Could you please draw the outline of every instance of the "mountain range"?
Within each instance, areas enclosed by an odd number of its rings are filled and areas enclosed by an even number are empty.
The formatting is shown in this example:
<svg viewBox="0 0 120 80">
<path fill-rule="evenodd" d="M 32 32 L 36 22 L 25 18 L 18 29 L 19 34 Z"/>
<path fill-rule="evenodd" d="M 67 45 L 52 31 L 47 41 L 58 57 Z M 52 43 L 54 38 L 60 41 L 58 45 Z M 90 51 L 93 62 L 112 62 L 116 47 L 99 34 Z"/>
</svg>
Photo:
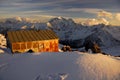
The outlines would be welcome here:
<svg viewBox="0 0 120 80">
<path fill-rule="evenodd" d="M 76 23 L 73 19 L 67 19 L 62 17 L 58 17 L 50 19 L 48 22 L 44 23 L 37 22 L 33 22 L 31 19 L 27 18 L 16 17 L 14 18 L 9 18 L 4 20 L 4 22 L 0 22 L 0 33 L 7 34 L 5 33 L 9 30 L 13 30 L 28 29 L 38 29 L 36 30 L 43 29 L 50 29 L 54 31 L 58 36 L 60 39 L 60 43 L 64 44 L 65 45 L 69 45 L 73 47 L 83 47 L 86 42 L 91 41 L 98 43 L 101 47 L 105 46 L 107 47 L 111 46 L 118 45 L 120 44 L 120 27 L 118 26 L 114 26 L 108 25 L 101 23 L 103 24 L 88 25 L 90 24 L 85 25 Z"/>
<path fill-rule="evenodd" d="M 95 25 L 91 26 L 87 26 L 80 24 L 75 23 L 72 19 L 67 19 L 60 17 L 62 18 L 57 17 L 59 18 L 54 18 L 50 20 L 47 24 L 48 28 L 49 28 L 56 32 L 57 34 L 60 38 L 60 42 L 67 45 L 67 44 L 74 47 L 79 47 L 84 46 L 85 43 L 90 41 L 98 43 L 101 46 L 108 46 L 119 45 L 120 43 L 120 27 L 116 26 L 113 26 L 102 24 Z"/>
</svg>

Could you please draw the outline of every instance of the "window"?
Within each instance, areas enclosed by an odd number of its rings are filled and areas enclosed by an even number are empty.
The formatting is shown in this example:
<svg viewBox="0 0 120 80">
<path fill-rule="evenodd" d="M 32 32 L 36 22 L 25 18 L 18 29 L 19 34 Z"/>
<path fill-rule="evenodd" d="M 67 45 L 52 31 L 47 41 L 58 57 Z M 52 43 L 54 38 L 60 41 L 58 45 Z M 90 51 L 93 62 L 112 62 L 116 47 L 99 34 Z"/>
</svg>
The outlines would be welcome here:
<svg viewBox="0 0 120 80">
<path fill-rule="evenodd" d="M 44 48 L 44 44 L 42 43 L 40 43 L 39 46 L 39 48 Z"/>
</svg>

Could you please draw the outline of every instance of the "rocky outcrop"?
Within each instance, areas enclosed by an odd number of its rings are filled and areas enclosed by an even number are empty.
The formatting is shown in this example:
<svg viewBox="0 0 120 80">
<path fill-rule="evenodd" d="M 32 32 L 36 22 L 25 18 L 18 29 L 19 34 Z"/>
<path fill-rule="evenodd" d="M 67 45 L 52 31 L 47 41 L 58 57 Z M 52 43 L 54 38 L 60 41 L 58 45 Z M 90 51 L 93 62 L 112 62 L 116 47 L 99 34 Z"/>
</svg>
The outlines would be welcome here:
<svg viewBox="0 0 120 80">
<path fill-rule="evenodd" d="M 96 42 L 99 46 L 103 47 L 101 46 L 108 46 L 106 47 L 110 46 L 119 45 L 120 43 L 120 41 L 114 38 L 108 31 L 104 29 L 106 27 L 100 27 L 102 28 L 97 28 L 93 29 L 93 32 L 95 33 L 93 33 L 87 37 L 85 39 L 85 44 L 88 42 Z"/>
</svg>

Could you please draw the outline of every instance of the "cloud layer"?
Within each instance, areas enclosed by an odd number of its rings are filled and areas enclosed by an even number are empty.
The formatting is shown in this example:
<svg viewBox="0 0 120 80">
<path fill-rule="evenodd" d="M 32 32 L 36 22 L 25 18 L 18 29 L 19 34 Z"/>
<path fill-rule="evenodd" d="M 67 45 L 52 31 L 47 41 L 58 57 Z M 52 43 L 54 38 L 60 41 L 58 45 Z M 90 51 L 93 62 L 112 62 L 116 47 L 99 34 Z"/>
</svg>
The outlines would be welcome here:
<svg viewBox="0 0 120 80">
<path fill-rule="evenodd" d="M 96 19 L 88 19 L 82 22 L 83 25 L 89 26 L 101 24 L 109 25 L 109 21 L 108 21 L 104 18 L 100 18 Z"/>
<path fill-rule="evenodd" d="M 65 17 L 80 18 L 92 18 L 90 19 L 97 18 L 106 19 L 108 22 L 110 19 L 112 23 L 115 20 L 120 20 L 120 4 L 119 6 L 120 1 L 118 0 L 0 0 L 0 17 L 11 17 L 18 16 L 28 17 L 35 16 L 42 16 L 43 14 L 44 18 L 46 16 L 61 16 Z"/>
<path fill-rule="evenodd" d="M 119 13 L 115 13 L 114 11 L 114 13 L 103 10 L 97 9 L 98 10 L 94 10 L 94 12 L 89 12 L 89 10 L 86 12 L 92 13 L 97 16 L 93 17 L 95 18 L 79 18 L 77 19 L 76 17 L 75 21 L 78 23 L 81 23 L 85 25 L 95 25 L 99 24 L 112 25 L 118 25 L 116 26 L 120 25 L 119 21 L 120 23 L 120 11 Z"/>
<path fill-rule="evenodd" d="M 115 16 L 115 17 L 119 22 L 120 20 L 120 13 L 117 13 Z"/>
<path fill-rule="evenodd" d="M 1 13 L 7 12 L 4 14 L 8 14 L 9 12 L 9 15 L 16 14 L 21 15 L 19 14 L 26 16 L 24 15 L 29 15 L 34 14 L 34 15 L 38 14 L 43 15 L 43 14 L 47 15 L 58 16 L 58 15 L 70 17 L 70 16 L 73 17 L 94 17 L 94 15 L 93 14 L 97 12 L 99 10 L 107 10 L 113 12 L 117 11 L 118 12 L 120 11 L 119 8 L 120 7 L 118 3 L 120 1 L 116 0 L 91 0 L 93 1 L 89 0 L 0 0 L 0 9 Z M 105 12 L 101 12 L 102 16 L 103 16 Z M 24 12 L 24 14 L 21 13 Z M 29 12 L 31 13 L 28 13 Z M 110 15 L 109 16 L 110 18 Z"/>
<path fill-rule="evenodd" d="M 97 15 L 99 17 L 104 17 L 109 18 L 113 18 L 113 17 L 112 13 L 105 11 L 101 10 L 103 11 L 99 11 Z"/>
</svg>

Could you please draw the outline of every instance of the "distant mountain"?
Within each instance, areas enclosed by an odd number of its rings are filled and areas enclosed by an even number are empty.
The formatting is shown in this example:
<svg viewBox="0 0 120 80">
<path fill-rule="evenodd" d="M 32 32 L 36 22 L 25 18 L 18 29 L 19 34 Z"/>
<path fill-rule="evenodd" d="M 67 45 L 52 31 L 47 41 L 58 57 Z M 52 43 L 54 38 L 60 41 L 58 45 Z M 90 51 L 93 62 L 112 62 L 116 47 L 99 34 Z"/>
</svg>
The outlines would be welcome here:
<svg viewBox="0 0 120 80">
<path fill-rule="evenodd" d="M 114 27 L 109 25 L 101 24 L 96 25 L 92 26 L 83 26 L 85 25 L 75 23 L 72 19 L 66 19 L 62 17 L 56 17 L 58 18 L 54 18 L 50 20 L 47 24 L 48 28 L 51 29 L 56 32 L 59 37 L 60 37 L 60 41 L 61 43 L 75 47 L 79 47 L 84 46 L 85 42 L 89 42 L 90 40 L 94 42 L 96 42 L 101 46 L 108 46 L 119 45 L 120 43 L 120 35 L 117 34 L 120 34 L 120 27 L 115 27 L 114 25 Z M 114 31 L 111 30 L 116 30 Z"/>
<path fill-rule="evenodd" d="M 92 34 L 85 38 L 85 43 L 88 42 L 92 42 L 90 41 L 98 43 L 100 46 L 106 46 L 107 47 L 116 45 L 120 45 L 120 41 L 118 36 L 118 38 L 114 38 L 114 35 L 110 33 L 112 32 L 109 31 L 109 26 L 101 25 L 102 26 L 97 27 L 99 26 L 93 27 L 94 28 L 90 31 L 94 32 Z M 120 30 L 118 33 L 120 34 Z M 113 28 L 112 26 L 111 29 Z M 118 28 L 120 29 L 119 26 Z"/>
<path fill-rule="evenodd" d="M 38 29 L 36 30 L 43 29 L 50 29 L 54 31 L 58 36 L 60 39 L 60 43 L 61 43 L 75 47 L 80 47 L 84 46 L 85 42 L 89 42 L 91 40 L 96 42 L 101 46 L 110 46 L 119 45 L 120 41 L 120 27 L 116 26 L 113 26 L 101 24 L 90 26 L 86 26 L 82 24 L 78 24 L 73 21 L 73 19 L 67 19 L 62 17 L 58 17 L 50 19 L 47 23 L 43 23 L 35 22 L 33 23 L 31 19 L 27 18 L 16 17 L 14 18 L 9 18 L 4 20 L 4 22 L 0 22 L 0 33 L 5 34 L 8 30 L 12 30 L 29 29 Z"/>
<path fill-rule="evenodd" d="M 13 18 L 7 18 L 3 20 L 5 21 L 1 21 L 0 24 L 0 33 L 7 34 L 5 33 L 9 30 L 14 30 L 27 29 L 46 29 L 46 23 L 43 23 L 35 22 L 31 19 L 29 18 L 15 17 Z"/>
<path fill-rule="evenodd" d="M 56 17 L 58 18 L 54 18 L 50 20 L 47 24 L 47 26 L 50 30 L 51 29 L 57 33 L 61 40 L 72 39 L 71 36 L 77 29 L 77 31 L 82 27 L 78 27 L 81 25 L 78 26 L 72 19 L 66 19 L 62 17 Z"/>
<path fill-rule="evenodd" d="M 67 29 L 72 28 L 76 27 L 76 23 L 71 19 L 66 19 L 62 17 L 56 17 L 58 18 L 54 18 L 50 20 L 47 24 L 48 24 L 48 28 L 49 27 L 53 28 L 51 27 L 52 25 L 55 31 L 55 29 L 58 30 L 64 30 L 62 31 L 66 30 L 66 28 L 69 28 Z M 50 24 L 51 25 L 49 25 L 49 24 Z"/>
<path fill-rule="evenodd" d="M 10 23 L 8 22 L 12 23 L 23 22 L 31 22 L 32 24 L 33 20 L 29 18 L 25 18 L 21 17 L 17 16 L 19 17 L 8 18 L 7 17 L 6 22 Z"/>
</svg>

